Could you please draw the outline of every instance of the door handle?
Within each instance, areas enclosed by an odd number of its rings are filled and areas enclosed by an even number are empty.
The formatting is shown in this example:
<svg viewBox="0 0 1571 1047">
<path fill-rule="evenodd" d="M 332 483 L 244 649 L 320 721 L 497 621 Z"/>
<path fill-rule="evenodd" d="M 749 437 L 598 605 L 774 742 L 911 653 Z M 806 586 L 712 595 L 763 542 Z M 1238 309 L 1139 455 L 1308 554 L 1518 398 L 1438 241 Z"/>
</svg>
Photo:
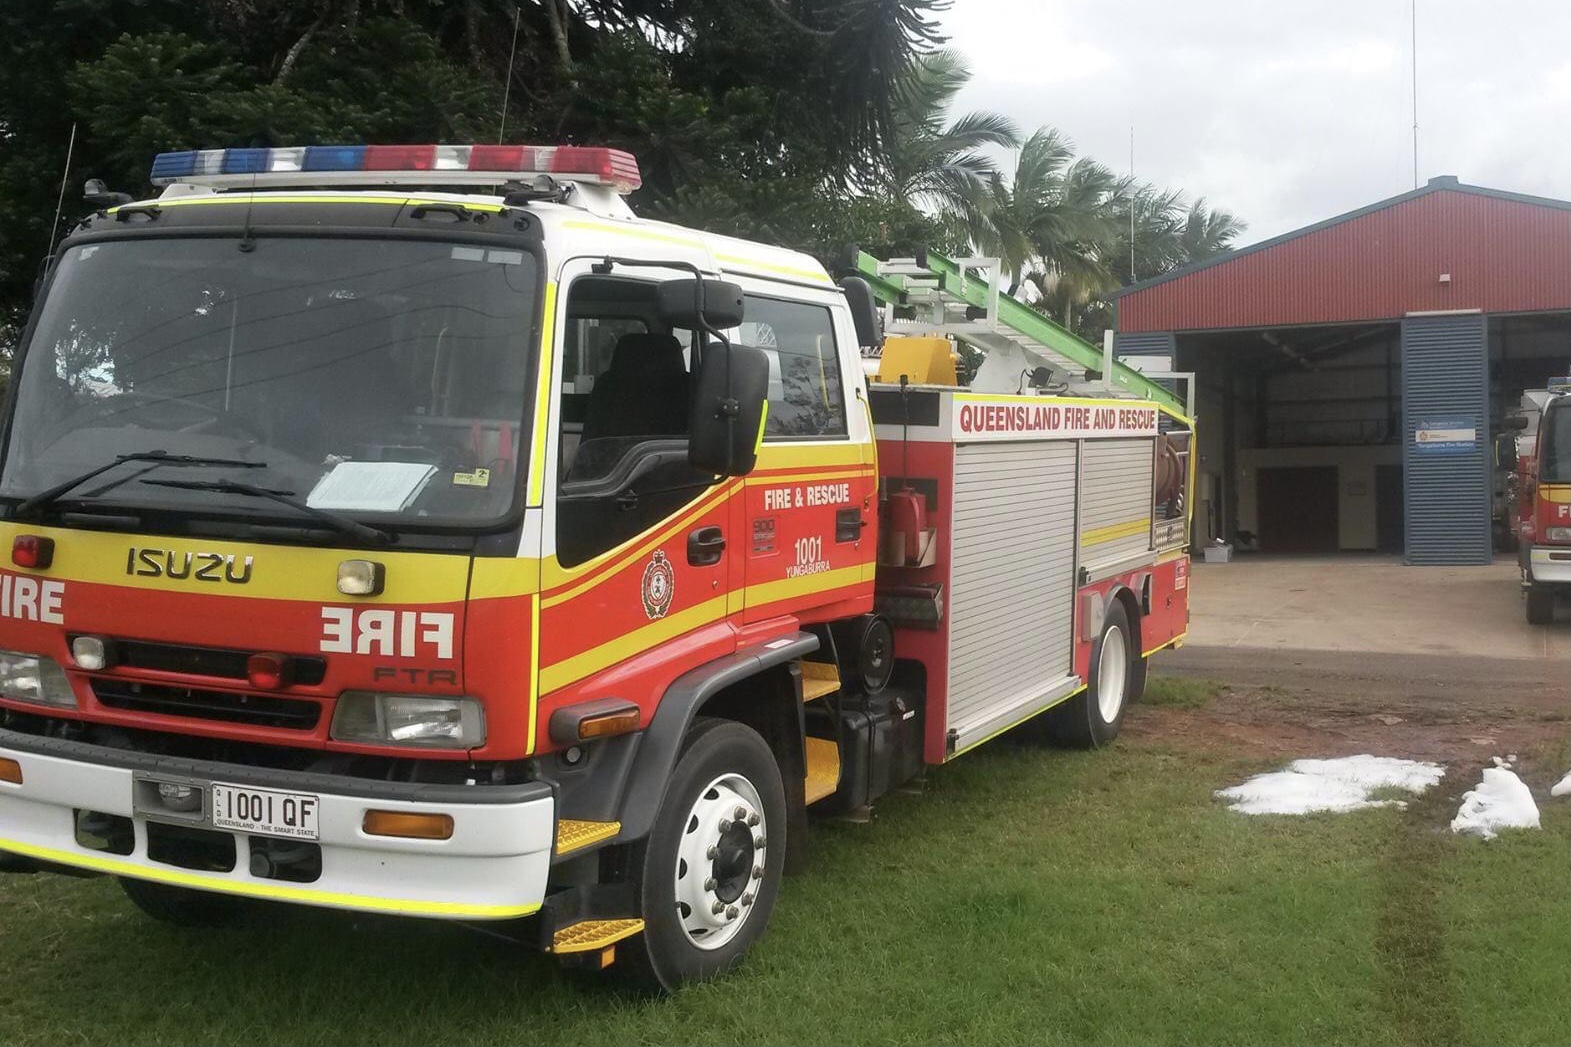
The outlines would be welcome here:
<svg viewBox="0 0 1571 1047">
<path fill-rule="evenodd" d="M 720 527 L 716 526 L 706 526 L 689 533 L 687 547 L 687 556 L 689 564 L 695 566 L 711 566 L 720 561 L 726 546 L 726 540 Z"/>
</svg>

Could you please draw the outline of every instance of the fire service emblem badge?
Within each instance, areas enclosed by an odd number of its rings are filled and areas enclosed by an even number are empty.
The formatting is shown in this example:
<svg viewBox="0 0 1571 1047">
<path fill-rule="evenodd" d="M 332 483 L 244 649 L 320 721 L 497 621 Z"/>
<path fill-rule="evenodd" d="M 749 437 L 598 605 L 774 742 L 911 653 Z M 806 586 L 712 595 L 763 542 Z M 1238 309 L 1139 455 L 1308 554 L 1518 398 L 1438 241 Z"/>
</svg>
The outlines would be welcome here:
<svg viewBox="0 0 1571 1047">
<path fill-rule="evenodd" d="M 641 594 L 644 611 L 650 620 L 660 619 L 668 614 L 674 595 L 674 573 L 671 565 L 663 551 L 656 550 L 650 563 L 646 566 L 642 577 Z"/>
</svg>

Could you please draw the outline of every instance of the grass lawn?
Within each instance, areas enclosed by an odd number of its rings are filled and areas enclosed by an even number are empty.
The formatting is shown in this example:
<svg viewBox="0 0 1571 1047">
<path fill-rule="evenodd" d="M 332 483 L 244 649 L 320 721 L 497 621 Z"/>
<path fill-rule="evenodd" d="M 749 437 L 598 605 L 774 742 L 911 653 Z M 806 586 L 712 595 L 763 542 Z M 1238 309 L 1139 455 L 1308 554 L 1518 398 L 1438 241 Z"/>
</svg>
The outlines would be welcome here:
<svg viewBox="0 0 1571 1047">
<path fill-rule="evenodd" d="M 1047 752 L 1005 739 L 930 775 L 924 795 L 891 797 L 872 825 L 817 824 L 811 873 L 788 881 L 770 932 L 741 972 L 666 1001 L 606 992 L 595 980 L 563 975 L 550 961 L 452 926 L 281 908 L 239 930 L 181 933 L 141 918 L 110 881 L 41 876 L 0 878 L 0 939 L 4 952 L 0 1043 L 697 1043 L 1564 1043 L 1571 1039 L 1567 984 L 1571 963 L 1571 802 L 1541 799 L 1545 829 L 1485 842 L 1444 832 L 1471 770 L 1457 774 L 1412 807 L 1303 818 L 1249 818 L 1229 812 L 1210 794 L 1263 767 L 1226 756 L 1119 746 L 1093 755 Z"/>
</svg>

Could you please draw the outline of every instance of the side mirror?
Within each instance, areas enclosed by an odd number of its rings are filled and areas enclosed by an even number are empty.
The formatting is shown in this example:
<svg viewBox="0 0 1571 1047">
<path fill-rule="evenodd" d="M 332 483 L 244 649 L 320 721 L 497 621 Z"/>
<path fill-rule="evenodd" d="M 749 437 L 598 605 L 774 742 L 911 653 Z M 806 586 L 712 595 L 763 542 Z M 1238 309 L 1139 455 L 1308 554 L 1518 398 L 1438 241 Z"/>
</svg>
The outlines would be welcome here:
<svg viewBox="0 0 1571 1047">
<path fill-rule="evenodd" d="M 708 279 L 677 279 L 658 284 L 656 306 L 659 317 L 670 326 L 688 330 L 703 331 L 711 328 L 721 330 L 738 326 L 743 320 L 743 292 L 740 286 L 731 282 Z"/>
<path fill-rule="evenodd" d="M 1528 419 L 1525 415 L 1519 414 L 1513 414 L 1503 418 L 1501 426 L 1503 430 L 1512 431 L 1520 431 L 1525 430 L 1528 426 Z"/>
<path fill-rule="evenodd" d="M 850 307 L 859 347 L 874 348 L 882 345 L 884 340 L 880 328 L 878 307 L 870 284 L 864 278 L 852 276 L 841 279 L 839 284 Z"/>
<path fill-rule="evenodd" d="M 710 342 L 703 352 L 699 365 L 689 424 L 689 461 L 696 469 L 723 476 L 744 476 L 754 468 L 763 433 L 769 377 L 769 359 L 761 349 Z"/>
<path fill-rule="evenodd" d="M 1495 463 L 1497 467 L 1515 467 L 1517 455 L 1516 437 L 1508 432 L 1499 434 L 1495 437 Z"/>
</svg>

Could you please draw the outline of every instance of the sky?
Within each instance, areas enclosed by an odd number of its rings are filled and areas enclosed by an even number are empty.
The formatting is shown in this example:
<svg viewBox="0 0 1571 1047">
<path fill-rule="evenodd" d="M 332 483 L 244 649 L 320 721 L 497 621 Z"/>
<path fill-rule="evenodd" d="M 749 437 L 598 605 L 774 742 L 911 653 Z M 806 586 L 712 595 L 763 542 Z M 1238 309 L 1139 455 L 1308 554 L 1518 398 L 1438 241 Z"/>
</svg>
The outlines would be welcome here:
<svg viewBox="0 0 1571 1047">
<path fill-rule="evenodd" d="M 951 46 L 964 54 L 974 75 L 953 111 L 988 109 L 1011 117 L 1026 135 L 1041 125 L 1057 126 L 1087 154 L 1121 173 L 1129 171 L 1132 127 L 1136 176 L 1234 212 L 1249 224 L 1240 245 L 1265 239 L 1414 188 L 1411 0 L 1123 0 L 955 0 L 940 20 Z M 1418 181 L 1454 174 L 1466 183 L 1571 201 L 1571 0 L 1417 0 Z"/>
</svg>

